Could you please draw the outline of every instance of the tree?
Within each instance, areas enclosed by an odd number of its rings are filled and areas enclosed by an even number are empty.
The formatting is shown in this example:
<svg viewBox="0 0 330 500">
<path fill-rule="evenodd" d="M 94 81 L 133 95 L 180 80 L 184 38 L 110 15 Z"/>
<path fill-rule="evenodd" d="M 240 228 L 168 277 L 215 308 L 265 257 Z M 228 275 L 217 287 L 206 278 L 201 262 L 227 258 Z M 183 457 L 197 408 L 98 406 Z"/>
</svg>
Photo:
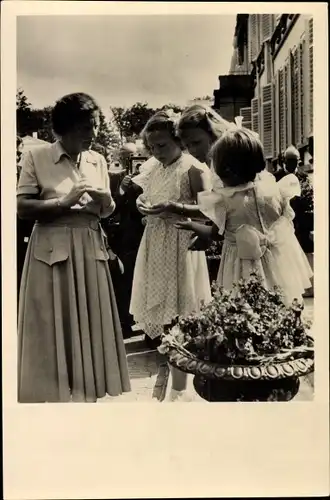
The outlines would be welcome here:
<svg viewBox="0 0 330 500">
<path fill-rule="evenodd" d="M 183 109 L 185 109 L 180 106 L 175 104 L 169 103 L 156 110 L 157 111 L 166 111 L 170 109 L 171 109 L 176 113 L 182 113 Z"/>
<path fill-rule="evenodd" d="M 125 126 L 123 117 L 126 110 L 122 107 L 110 107 L 110 108 L 112 115 L 114 124 L 116 127 L 119 133 L 120 137 L 120 141 L 122 144 L 125 133 Z"/>
<path fill-rule="evenodd" d="M 52 120 L 51 116 L 53 107 L 49 106 L 44 108 L 32 110 L 32 124 L 33 130 L 30 132 L 37 132 L 38 138 L 52 143 L 56 140 L 52 127 Z"/>
<path fill-rule="evenodd" d="M 211 96 L 207 95 L 208 96 L 200 97 L 196 97 L 192 100 L 195 101 L 213 101 L 213 98 Z"/>
<path fill-rule="evenodd" d="M 122 140 L 124 137 L 127 141 L 128 137 L 132 140 L 136 139 L 140 134 L 147 122 L 155 112 L 154 109 L 149 107 L 147 103 L 141 103 L 139 102 L 128 108 L 116 107 L 110 107 L 116 124 L 120 133 Z"/>
<path fill-rule="evenodd" d="M 17 133 L 21 136 L 31 135 L 35 132 L 37 132 L 39 138 L 49 142 L 54 142 L 55 138 L 52 130 L 51 117 L 52 107 L 49 106 L 41 109 L 33 109 L 25 94 L 23 89 L 18 89 L 16 96 L 16 106 L 17 128 Z"/>
<path fill-rule="evenodd" d="M 17 131 L 20 136 L 24 136 L 28 134 L 30 128 L 32 115 L 31 104 L 28 100 L 25 94 L 23 89 L 18 89 L 16 96 L 16 113 L 17 127 Z"/>
<path fill-rule="evenodd" d="M 120 146 L 120 138 L 118 132 L 112 123 L 107 121 L 101 110 L 100 113 L 100 123 L 98 135 L 96 139 L 96 144 L 103 147 L 107 151 L 111 148 Z"/>
</svg>

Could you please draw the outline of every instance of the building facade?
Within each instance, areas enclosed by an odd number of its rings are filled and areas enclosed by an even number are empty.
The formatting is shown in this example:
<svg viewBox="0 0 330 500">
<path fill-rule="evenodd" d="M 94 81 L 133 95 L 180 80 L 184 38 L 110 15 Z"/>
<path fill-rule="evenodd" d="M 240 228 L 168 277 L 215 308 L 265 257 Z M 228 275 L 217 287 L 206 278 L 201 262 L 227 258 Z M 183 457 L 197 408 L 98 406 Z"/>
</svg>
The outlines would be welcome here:
<svg viewBox="0 0 330 500">
<path fill-rule="evenodd" d="M 300 152 L 302 160 L 305 164 L 313 153 L 313 20 L 311 16 L 292 14 L 251 14 L 238 16 L 234 38 L 234 50 L 229 74 L 236 75 L 251 75 L 253 79 L 254 94 L 249 105 L 242 107 L 239 114 L 244 118 L 243 124 L 259 134 L 263 143 L 267 160 L 275 163 L 280 161 L 287 146 L 294 144 Z"/>
</svg>

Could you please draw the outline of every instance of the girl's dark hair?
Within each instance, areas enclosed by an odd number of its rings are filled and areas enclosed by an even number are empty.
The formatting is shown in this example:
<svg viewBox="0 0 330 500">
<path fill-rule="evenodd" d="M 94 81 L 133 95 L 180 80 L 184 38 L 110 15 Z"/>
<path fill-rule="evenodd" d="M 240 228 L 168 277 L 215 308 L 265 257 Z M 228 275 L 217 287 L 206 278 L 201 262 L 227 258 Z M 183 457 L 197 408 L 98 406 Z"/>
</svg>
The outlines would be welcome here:
<svg viewBox="0 0 330 500">
<path fill-rule="evenodd" d="M 255 133 L 250 130 L 245 128 L 227 131 L 221 138 L 216 141 L 211 150 L 211 155 L 215 171 L 224 183 L 231 186 L 235 186 L 247 183 L 254 180 L 257 174 L 264 170 L 266 166 L 263 147 L 261 142 Z"/>
<path fill-rule="evenodd" d="M 147 135 L 152 132 L 164 131 L 168 131 L 174 141 L 182 148 L 182 145 L 180 140 L 176 133 L 176 129 L 174 121 L 170 118 L 166 111 L 159 111 L 154 114 L 147 122 L 141 133 L 141 138 L 145 147 L 150 153 L 150 149 L 148 144 Z"/>
<path fill-rule="evenodd" d="M 99 106 L 93 98 L 87 94 L 83 93 L 74 93 L 66 95 L 57 101 L 52 111 L 52 121 L 53 129 L 56 135 L 62 136 L 71 131 L 78 124 L 91 118 L 95 112 L 99 112 L 100 110 Z"/>
</svg>

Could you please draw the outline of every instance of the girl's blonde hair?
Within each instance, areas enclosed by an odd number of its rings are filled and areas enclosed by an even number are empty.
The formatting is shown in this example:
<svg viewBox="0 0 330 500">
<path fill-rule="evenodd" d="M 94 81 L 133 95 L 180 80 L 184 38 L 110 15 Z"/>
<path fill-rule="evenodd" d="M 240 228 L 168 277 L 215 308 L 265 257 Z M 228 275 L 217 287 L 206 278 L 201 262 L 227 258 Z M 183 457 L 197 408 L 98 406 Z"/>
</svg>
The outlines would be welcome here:
<svg viewBox="0 0 330 500">
<path fill-rule="evenodd" d="M 221 137 L 224 132 L 230 128 L 231 123 L 224 119 L 211 108 L 202 104 L 195 104 L 190 106 L 184 110 L 177 124 L 178 135 L 181 137 L 185 130 L 193 128 L 200 128 L 209 134 L 214 141 Z"/>
<path fill-rule="evenodd" d="M 235 186 L 253 181 L 258 173 L 262 172 L 266 166 L 263 146 L 257 135 L 249 129 L 245 128 L 232 128 L 224 133 L 222 137 L 216 141 L 211 150 L 211 156 L 214 168 L 217 174 L 223 181 L 226 185 Z"/>
<path fill-rule="evenodd" d="M 147 135 L 152 132 L 161 131 L 168 131 L 173 140 L 182 148 L 181 140 L 178 136 L 176 128 L 175 122 L 166 111 L 159 111 L 154 114 L 147 122 L 140 135 L 143 142 L 144 146 L 149 153 L 150 149 L 148 144 Z"/>
</svg>

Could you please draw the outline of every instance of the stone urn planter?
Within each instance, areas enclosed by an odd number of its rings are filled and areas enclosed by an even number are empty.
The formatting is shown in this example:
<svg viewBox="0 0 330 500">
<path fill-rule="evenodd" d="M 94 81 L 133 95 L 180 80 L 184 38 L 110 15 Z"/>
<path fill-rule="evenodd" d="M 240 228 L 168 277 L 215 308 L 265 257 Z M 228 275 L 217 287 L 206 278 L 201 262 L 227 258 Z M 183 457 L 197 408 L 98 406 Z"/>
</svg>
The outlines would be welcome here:
<svg viewBox="0 0 330 500">
<path fill-rule="evenodd" d="M 197 393 L 208 402 L 241 402 L 290 401 L 297 395 L 300 386 L 299 378 L 314 371 L 314 342 L 310 334 L 311 323 L 301 315 L 304 305 L 296 300 L 289 306 L 285 305 L 279 289 L 266 290 L 261 279 L 255 273 L 247 280 L 241 280 L 230 293 L 214 283 L 212 301 L 202 307 L 199 313 L 177 318 L 168 333 L 164 335 L 158 350 L 167 356 L 169 364 L 184 372 L 194 374 L 194 386 Z"/>
<path fill-rule="evenodd" d="M 314 371 L 313 349 L 303 348 L 287 354 L 272 361 L 254 365 L 235 365 L 227 366 L 200 360 L 173 347 L 168 352 L 169 363 L 184 372 L 194 374 L 194 387 L 199 396 L 209 402 L 247 402 L 290 401 L 295 397 L 299 390 L 300 383 L 298 378 Z"/>
</svg>

